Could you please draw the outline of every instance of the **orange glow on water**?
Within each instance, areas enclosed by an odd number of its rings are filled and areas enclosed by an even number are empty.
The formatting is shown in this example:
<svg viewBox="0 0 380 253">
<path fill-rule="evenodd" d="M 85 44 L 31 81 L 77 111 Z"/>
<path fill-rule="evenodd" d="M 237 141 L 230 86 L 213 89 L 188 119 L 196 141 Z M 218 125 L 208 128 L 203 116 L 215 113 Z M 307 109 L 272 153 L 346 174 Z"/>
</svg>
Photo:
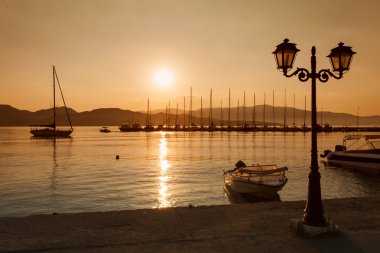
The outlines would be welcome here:
<svg viewBox="0 0 380 253">
<path fill-rule="evenodd" d="M 168 183 L 169 177 L 167 173 L 170 168 L 171 164 L 167 161 L 166 157 L 168 152 L 166 137 L 166 133 L 161 132 L 161 138 L 159 147 L 160 151 L 159 156 L 160 166 L 160 170 L 159 183 L 158 208 L 163 208 L 167 207 L 172 206 L 172 202 L 169 200 L 170 196 L 168 192 Z"/>
</svg>

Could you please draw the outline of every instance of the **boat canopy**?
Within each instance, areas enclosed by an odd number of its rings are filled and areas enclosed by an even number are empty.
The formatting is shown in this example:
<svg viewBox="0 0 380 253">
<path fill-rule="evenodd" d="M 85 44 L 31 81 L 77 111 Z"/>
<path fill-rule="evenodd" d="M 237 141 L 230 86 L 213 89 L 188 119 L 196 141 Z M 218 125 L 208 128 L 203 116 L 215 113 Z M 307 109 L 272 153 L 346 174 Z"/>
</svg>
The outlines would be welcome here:
<svg viewBox="0 0 380 253">
<path fill-rule="evenodd" d="M 357 140 L 361 138 L 368 139 L 366 140 L 371 139 L 380 139 L 380 135 L 348 135 L 344 137 L 344 141 L 347 140 Z"/>
<path fill-rule="evenodd" d="M 275 165 L 251 165 L 253 166 L 248 166 L 239 168 L 235 171 L 237 171 L 241 173 L 256 174 L 270 174 L 274 173 L 281 172 L 288 170 L 288 168 L 287 167 L 283 167 L 277 168 L 277 166 Z"/>
<path fill-rule="evenodd" d="M 343 141 L 343 145 L 347 151 L 358 150 L 369 150 L 380 149 L 380 135 L 349 135 L 344 137 Z"/>
</svg>

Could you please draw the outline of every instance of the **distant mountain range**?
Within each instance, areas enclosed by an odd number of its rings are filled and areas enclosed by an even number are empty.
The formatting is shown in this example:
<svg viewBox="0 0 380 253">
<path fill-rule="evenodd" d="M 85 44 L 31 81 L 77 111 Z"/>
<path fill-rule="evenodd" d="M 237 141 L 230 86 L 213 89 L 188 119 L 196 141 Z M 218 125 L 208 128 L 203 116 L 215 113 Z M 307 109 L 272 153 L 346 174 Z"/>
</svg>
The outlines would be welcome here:
<svg viewBox="0 0 380 253">
<path fill-rule="evenodd" d="M 129 123 L 136 122 L 145 125 L 147 120 L 147 116 L 145 112 L 134 112 L 130 110 L 124 110 L 117 108 L 101 108 L 90 111 L 78 112 L 68 107 L 69 113 L 73 126 L 119 126 L 124 123 Z M 286 110 L 282 107 L 273 107 L 269 105 L 265 105 L 265 111 L 263 105 L 259 105 L 255 107 L 255 121 L 259 126 L 265 121 L 267 125 L 273 125 L 273 121 L 278 125 L 285 125 L 292 126 L 294 122 L 297 125 L 303 125 L 305 120 L 306 125 L 311 125 L 310 120 L 311 115 L 310 111 L 301 110 L 288 107 Z M 38 124 L 48 124 L 52 123 L 53 108 L 33 112 L 26 110 L 20 110 L 9 105 L 0 105 L 0 126 L 26 126 Z M 185 124 L 188 125 L 191 117 L 194 124 L 199 125 L 204 124 L 205 126 L 209 125 L 210 119 L 210 108 L 199 109 L 192 111 L 192 118 L 189 114 L 189 111 L 178 110 L 171 108 L 170 113 L 166 114 L 164 110 L 156 110 L 150 116 L 150 122 L 155 125 L 164 124 L 168 121 L 170 125 L 178 124 L 183 125 L 185 120 Z M 245 122 L 252 125 L 254 112 L 253 107 L 233 107 L 229 112 L 228 108 L 219 108 L 212 109 L 212 120 L 215 124 L 220 125 L 222 120 L 224 125 L 227 125 L 229 114 L 230 119 L 231 125 L 242 124 Z M 319 124 L 329 124 L 333 126 L 357 126 L 357 115 L 324 111 L 317 114 Z M 359 126 L 380 126 L 380 116 L 364 116 L 359 118 Z M 69 125 L 65 112 L 64 106 L 56 109 L 57 121 L 57 125 L 64 126 Z"/>
</svg>

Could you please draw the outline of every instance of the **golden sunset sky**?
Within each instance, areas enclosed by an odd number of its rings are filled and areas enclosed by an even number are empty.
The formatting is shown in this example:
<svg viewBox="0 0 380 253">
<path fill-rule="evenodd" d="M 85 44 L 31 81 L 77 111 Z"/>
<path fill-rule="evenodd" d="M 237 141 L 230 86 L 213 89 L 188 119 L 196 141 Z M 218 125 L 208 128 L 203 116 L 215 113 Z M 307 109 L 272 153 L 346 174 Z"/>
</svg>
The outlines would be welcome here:
<svg viewBox="0 0 380 253">
<path fill-rule="evenodd" d="M 136 110 L 146 110 L 146 100 L 150 98 L 152 110 L 165 108 L 170 99 L 172 107 L 178 102 L 182 109 L 183 96 L 189 96 L 192 86 L 194 99 L 193 108 L 200 107 L 200 96 L 203 96 L 203 103 L 208 106 L 210 89 L 213 88 L 213 105 L 228 104 L 228 88 L 231 88 L 232 106 L 236 106 L 239 98 L 242 105 L 244 89 L 246 93 L 247 105 L 253 105 L 253 93 L 256 93 L 256 104 L 262 104 L 265 92 L 267 104 L 272 104 L 272 90 L 276 93 L 275 106 L 284 105 L 284 91 L 287 90 L 287 105 L 293 107 L 293 94 L 296 94 L 296 107 L 303 108 L 305 94 L 310 99 L 310 82 L 302 83 L 296 78 L 286 78 L 278 71 L 272 53 L 277 45 L 288 37 L 300 50 L 294 66 L 310 68 L 310 51 L 313 44 L 317 49 L 317 68 L 331 68 L 327 55 L 339 42 L 343 42 L 357 52 L 353 60 L 350 71 L 340 80 L 331 79 L 325 84 L 317 83 L 318 108 L 326 111 L 356 113 L 359 106 L 361 116 L 380 114 L 380 13 L 380 2 L 376 0 L 290 0 L 286 1 L 272 0 L 112 0 L 0 0 L 0 104 L 9 104 L 19 109 L 36 110 L 48 108 L 52 105 L 52 80 L 51 65 L 56 66 L 68 106 L 78 111 L 90 110 L 103 107 L 113 107 Z M 165 72 L 162 77 L 155 77 L 160 70 Z"/>
</svg>

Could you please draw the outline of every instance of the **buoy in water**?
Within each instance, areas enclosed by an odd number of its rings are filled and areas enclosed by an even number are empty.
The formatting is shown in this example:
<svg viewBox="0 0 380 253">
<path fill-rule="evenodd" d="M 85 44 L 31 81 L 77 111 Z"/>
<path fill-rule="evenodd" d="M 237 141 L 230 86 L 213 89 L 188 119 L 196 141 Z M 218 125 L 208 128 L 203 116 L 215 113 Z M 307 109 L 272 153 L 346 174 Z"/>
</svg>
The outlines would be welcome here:
<svg viewBox="0 0 380 253">
<path fill-rule="evenodd" d="M 116 155 L 116 159 L 118 160 L 120 158 L 119 155 Z"/>
</svg>

